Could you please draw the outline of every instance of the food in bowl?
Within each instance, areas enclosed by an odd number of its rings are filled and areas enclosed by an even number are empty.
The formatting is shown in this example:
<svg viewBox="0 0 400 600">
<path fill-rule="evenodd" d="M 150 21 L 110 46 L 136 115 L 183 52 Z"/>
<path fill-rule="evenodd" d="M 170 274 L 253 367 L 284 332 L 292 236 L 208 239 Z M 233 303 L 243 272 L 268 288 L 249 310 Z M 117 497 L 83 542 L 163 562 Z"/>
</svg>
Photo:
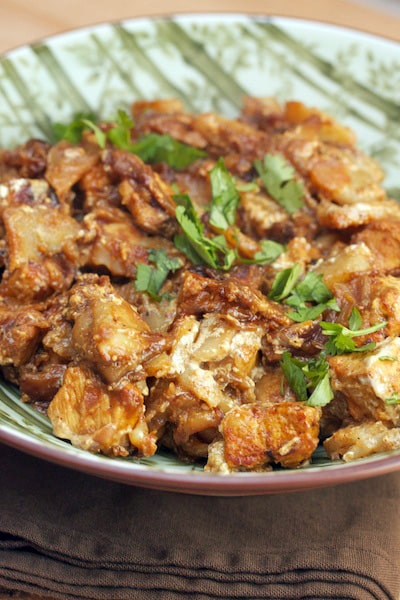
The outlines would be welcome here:
<svg viewBox="0 0 400 600">
<path fill-rule="evenodd" d="M 354 133 L 331 117 L 300 102 L 247 97 L 237 120 L 213 113 L 191 114 L 175 99 L 134 102 L 130 116 L 121 110 L 111 119 L 97 122 L 89 115 L 79 115 L 70 124 L 54 124 L 55 140 L 30 139 L 13 150 L 0 150 L 1 255 L 0 361 L 4 378 L 18 386 L 23 399 L 48 415 L 55 435 L 85 450 L 117 457 L 154 455 L 161 446 L 169 449 L 184 461 L 202 461 L 206 471 L 223 473 L 299 467 L 309 462 L 321 442 L 330 458 L 348 461 L 400 447 L 400 281 L 400 205 L 385 194 L 381 167 L 357 147 Z"/>
</svg>

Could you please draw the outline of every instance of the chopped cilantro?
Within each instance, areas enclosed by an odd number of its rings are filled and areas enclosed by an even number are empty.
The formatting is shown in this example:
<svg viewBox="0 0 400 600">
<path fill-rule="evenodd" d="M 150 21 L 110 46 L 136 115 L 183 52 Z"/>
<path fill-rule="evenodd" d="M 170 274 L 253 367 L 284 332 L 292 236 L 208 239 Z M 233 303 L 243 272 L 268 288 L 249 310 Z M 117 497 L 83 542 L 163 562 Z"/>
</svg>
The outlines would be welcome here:
<svg viewBox="0 0 400 600">
<path fill-rule="evenodd" d="M 376 346 L 375 342 L 368 343 L 362 346 L 358 347 L 352 338 L 371 334 L 383 328 L 387 325 L 387 321 L 383 321 L 365 329 L 354 329 L 348 328 L 340 324 L 321 321 L 320 324 L 323 334 L 330 337 L 325 345 L 326 351 L 332 355 L 338 355 L 353 352 L 363 352 L 372 350 Z M 357 314 L 359 310 L 353 308 L 354 313 L 352 318 L 351 316 L 348 323 L 353 327 L 361 324 Z"/>
<path fill-rule="evenodd" d="M 96 140 L 101 149 L 105 148 L 107 139 L 107 134 L 103 131 L 94 123 L 90 120 L 87 119 L 83 119 L 82 122 L 88 129 L 92 130 L 95 136 Z"/>
<path fill-rule="evenodd" d="M 288 297 L 291 292 L 295 286 L 300 276 L 301 272 L 301 267 L 296 263 L 294 266 L 283 270 L 277 273 L 268 296 L 272 300 L 279 302 Z"/>
<path fill-rule="evenodd" d="M 313 391 L 309 397 L 306 403 L 308 406 L 321 407 L 326 406 L 332 400 L 334 396 L 330 381 L 329 373 L 327 371 L 318 382 L 315 387 Z"/>
<path fill-rule="evenodd" d="M 236 183 L 236 189 L 240 192 L 244 192 L 242 193 L 249 192 L 257 192 L 259 191 L 259 187 L 256 181 L 251 181 L 247 183 L 239 182 Z"/>
<path fill-rule="evenodd" d="M 107 136 L 110 141 L 117 147 L 128 151 L 132 151 L 131 130 L 134 124 L 133 121 L 127 113 L 123 110 L 119 109 L 112 128 L 107 131 Z"/>
<path fill-rule="evenodd" d="M 131 130 L 134 123 L 127 113 L 120 109 L 110 126 L 105 132 L 96 124 L 96 118 L 92 115 L 78 114 L 71 123 L 65 125 L 58 123 L 53 126 L 54 134 L 58 140 L 65 139 L 75 144 L 80 142 L 84 130 L 90 129 L 94 132 L 97 142 L 101 148 L 105 147 L 107 139 L 118 148 L 137 154 L 143 161 L 148 163 L 165 162 L 174 169 L 180 170 L 185 168 L 197 159 L 206 156 L 206 152 L 183 143 L 166 134 L 162 135 L 154 133 L 146 134 L 135 143 L 131 142 Z"/>
<path fill-rule="evenodd" d="M 53 124 L 52 128 L 54 137 L 56 141 L 65 140 L 73 144 L 79 143 L 82 137 L 83 132 L 87 127 L 87 122 L 93 123 L 96 119 L 95 114 L 77 113 L 74 117 L 72 121 L 66 124 L 57 122 Z"/>
<path fill-rule="evenodd" d="M 290 214 L 296 213 L 303 205 L 304 189 L 302 183 L 295 179 L 295 171 L 291 164 L 287 162 L 283 156 L 278 154 L 266 154 L 263 160 L 256 160 L 254 165 L 268 193 Z"/>
<path fill-rule="evenodd" d="M 352 309 L 351 313 L 348 320 L 349 328 L 352 331 L 356 331 L 360 329 L 362 325 L 362 318 L 360 313 L 358 309 L 354 306 Z"/>
<path fill-rule="evenodd" d="M 283 253 L 285 249 L 283 245 L 272 240 L 262 240 L 260 243 L 261 247 L 260 251 L 256 252 L 251 262 L 259 264 L 267 264 L 273 262 L 279 255 Z"/>
<path fill-rule="evenodd" d="M 307 406 L 321 407 L 326 405 L 333 399 L 333 392 L 330 384 L 329 371 L 329 366 L 326 359 L 323 355 L 308 361 L 302 361 L 293 357 L 289 352 L 284 352 L 282 356 L 281 367 L 285 378 L 289 386 L 296 395 L 299 401 L 304 402 Z M 311 393 L 308 392 L 311 388 Z"/>
<path fill-rule="evenodd" d="M 284 302 L 296 310 L 288 313 L 288 316 L 297 322 L 303 322 L 307 320 L 313 320 L 319 317 L 325 310 L 329 309 L 338 311 L 339 308 L 333 294 L 323 281 L 322 275 L 312 272 L 308 272 L 305 276 L 303 280 L 296 285 L 291 294 Z M 317 303 L 310 306 L 309 303 Z"/>
<path fill-rule="evenodd" d="M 229 270 L 237 256 L 236 251 L 228 247 L 224 236 L 216 236 L 212 238 L 208 238 L 204 233 L 204 227 L 200 220 L 193 204 L 189 196 L 185 194 L 173 196 L 178 205 L 176 209 L 176 218 L 182 229 L 183 233 L 175 236 L 174 241 L 176 247 L 181 251 L 195 264 L 206 264 L 217 269 Z"/>
<path fill-rule="evenodd" d="M 197 159 L 204 157 L 206 153 L 199 149 L 183 143 L 166 134 L 161 135 L 154 133 L 149 133 L 140 138 L 136 143 L 131 146 L 130 151 L 136 154 L 145 162 L 151 163 L 166 162 L 172 168 L 176 170 L 180 170 L 184 169 Z"/>
<path fill-rule="evenodd" d="M 385 399 L 385 404 L 388 405 L 393 405 L 400 404 L 400 395 L 396 392 L 389 397 Z"/>
<path fill-rule="evenodd" d="M 176 258 L 172 258 L 167 255 L 164 249 L 151 249 L 149 252 L 148 259 L 156 266 L 144 263 L 137 264 L 135 286 L 137 290 L 146 292 L 155 300 L 160 301 L 162 297 L 159 293 L 169 273 L 174 272 L 181 266 L 180 261 Z"/>
<path fill-rule="evenodd" d="M 212 195 L 212 199 L 210 209 L 210 224 L 221 230 L 226 230 L 229 226 L 233 225 L 236 219 L 236 212 L 240 199 L 235 183 L 234 179 L 226 167 L 223 159 L 220 158 L 210 172 L 210 176 Z"/>
<path fill-rule="evenodd" d="M 293 320 L 297 322 L 303 322 L 307 320 L 313 320 L 317 318 L 327 309 L 340 310 L 331 292 L 322 279 L 322 275 L 317 274 L 309 271 L 302 280 L 298 282 L 301 271 L 299 264 L 295 264 L 294 266 L 279 272 L 276 276 L 269 294 L 269 298 L 278 301 L 282 301 L 295 310 L 288 312 L 287 315 Z M 313 305 L 309 303 L 318 303 Z"/>
<path fill-rule="evenodd" d="M 303 363 L 295 358 L 288 352 L 284 352 L 282 356 L 281 367 L 285 378 L 289 386 L 296 395 L 299 401 L 305 402 L 308 398 L 307 389 L 307 380 L 303 370 Z"/>
</svg>

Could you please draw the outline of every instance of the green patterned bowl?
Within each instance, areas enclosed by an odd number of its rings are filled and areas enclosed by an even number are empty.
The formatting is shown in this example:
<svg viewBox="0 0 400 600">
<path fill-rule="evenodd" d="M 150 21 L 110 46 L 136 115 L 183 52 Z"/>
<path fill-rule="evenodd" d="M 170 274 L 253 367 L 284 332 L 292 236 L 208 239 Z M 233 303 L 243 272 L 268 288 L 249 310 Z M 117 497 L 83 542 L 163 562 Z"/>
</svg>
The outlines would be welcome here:
<svg viewBox="0 0 400 600">
<path fill-rule="evenodd" d="M 0 58 L 0 147 L 11 147 L 31 136 L 50 137 L 52 121 L 68 121 L 77 111 L 97 113 L 101 117 L 107 117 L 139 98 L 178 97 L 190 111 L 217 111 L 229 117 L 238 113 L 244 95 L 274 96 L 281 100 L 298 99 L 332 114 L 355 130 L 362 148 L 381 162 L 386 172 L 386 187 L 393 197 L 400 197 L 400 45 L 363 33 L 319 23 L 290 19 L 237 15 L 199 14 L 150 19 L 146 18 L 96 26 L 66 33 L 13 51 Z M 0 440 L 19 449 L 59 464 L 124 483 L 165 490 L 214 495 L 250 495 L 292 491 L 334 484 L 383 474 L 400 468 L 400 450 L 347 464 L 328 462 L 321 449 L 316 452 L 311 465 L 295 470 L 279 470 L 263 474 L 212 475 L 204 473 L 201 468 L 181 464 L 169 453 L 161 453 L 149 459 L 115 459 L 84 452 L 53 436 L 49 421 L 20 400 L 17 390 L 0 380 Z"/>
</svg>

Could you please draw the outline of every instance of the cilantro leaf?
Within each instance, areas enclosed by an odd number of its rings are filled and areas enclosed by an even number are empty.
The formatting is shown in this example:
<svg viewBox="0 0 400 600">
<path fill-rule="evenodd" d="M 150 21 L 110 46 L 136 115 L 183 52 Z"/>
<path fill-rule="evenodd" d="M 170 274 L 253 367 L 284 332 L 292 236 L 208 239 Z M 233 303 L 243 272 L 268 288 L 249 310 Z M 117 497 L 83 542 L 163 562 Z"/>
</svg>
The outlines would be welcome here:
<svg viewBox="0 0 400 600">
<path fill-rule="evenodd" d="M 362 318 L 360 313 L 358 309 L 354 306 L 349 317 L 349 322 L 348 320 L 350 330 L 355 331 L 360 329 L 362 325 Z"/>
<path fill-rule="evenodd" d="M 154 133 L 150 133 L 145 135 L 135 143 L 131 143 L 131 130 L 134 124 L 131 118 L 125 111 L 120 109 L 109 128 L 105 131 L 100 128 L 94 115 L 80 113 L 76 115 L 71 123 L 65 125 L 57 123 L 52 127 L 56 140 L 65 139 L 75 144 L 81 142 L 83 130 L 90 129 L 94 132 L 97 142 L 101 148 L 105 147 L 107 139 L 117 147 L 136 154 L 146 163 L 165 162 L 174 169 L 179 170 L 183 169 L 199 158 L 206 156 L 206 152 L 183 143 L 166 134 L 162 135 Z"/>
<path fill-rule="evenodd" d="M 332 300 L 333 294 L 323 281 L 323 276 L 310 271 L 306 275 L 303 280 L 298 283 L 295 290 L 297 296 L 302 303 L 309 301 L 312 302 L 312 301 L 323 304 L 327 303 Z"/>
<path fill-rule="evenodd" d="M 288 296 L 295 286 L 298 280 L 301 273 L 301 267 L 297 263 L 292 267 L 288 268 L 278 272 L 274 280 L 270 291 L 268 295 L 270 299 L 278 302 L 284 299 Z"/>
<path fill-rule="evenodd" d="M 304 188 L 301 182 L 295 179 L 295 171 L 291 164 L 287 162 L 283 156 L 278 154 L 266 154 L 263 160 L 256 160 L 254 165 L 268 193 L 290 214 L 294 214 L 303 206 Z"/>
<path fill-rule="evenodd" d="M 299 401 L 303 401 L 306 405 L 315 407 L 327 405 L 333 399 L 333 392 L 330 383 L 329 370 L 329 366 L 324 355 L 320 355 L 318 358 L 307 361 L 301 361 L 295 358 L 288 352 L 284 352 L 282 356 L 281 367 L 289 386 L 296 395 Z M 311 388 L 311 394 L 308 393 Z"/>
<path fill-rule="evenodd" d="M 326 342 L 325 347 L 328 353 L 332 355 L 338 355 L 351 352 L 362 352 L 371 350 L 377 345 L 373 342 L 358 347 L 352 338 L 371 334 L 383 328 L 387 325 L 387 321 L 380 322 L 368 328 L 353 330 L 342 325 L 341 324 L 321 321 L 320 324 L 324 335 L 329 336 L 329 340 Z M 355 325 L 355 321 L 359 322 L 358 317 L 352 320 Z"/>
<path fill-rule="evenodd" d="M 256 181 L 251 181 L 247 183 L 239 182 L 236 183 L 236 189 L 240 192 L 257 192 L 259 191 L 259 187 Z"/>
<path fill-rule="evenodd" d="M 295 311 L 290 311 L 286 315 L 296 322 L 302 322 L 310 320 L 314 320 L 318 318 L 327 308 L 329 304 L 319 304 L 312 306 L 298 306 Z"/>
<path fill-rule="evenodd" d="M 107 136 L 110 141 L 117 147 L 128 151 L 132 151 L 131 130 L 134 124 L 133 120 L 130 117 L 124 110 L 118 109 L 116 117 L 113 124 L 113 127 L 107 131 Z"/>
<path fill-rule="evenodd" d="M 303 322 L 307 320 L 313 320 L 318 318 L 326 309 L 339 310 L 337 303 L 330 290 L 325 284 L 322 279 L 322 275 L 311 272 L 307 273 L 303 279 L 298 283 L 301 270 L 300 265 L 296 264 L 292 267 L 281 271 L 276 276 L 269 294 L 269 298 L 276 301 L 281 301 L 296 310 L 286 313 L 290 318 L 296 322 Z M 314 305 L 309 303 L 318 303 Z"/>
<path fill-rule="evenodd" d="M 226 167 L 223 159 L 220 158 L 210 172 L 210 177 L 212 194 L 212 198 L 210 210 L 210 224 L 221 230 L 225 230 L 230 226 L 234 224 L 236 217 L 236 212 L 240 199 L 235 183 L 234 179 Z"/>
<path fill-rule="evenodd" d="M 289 386 L 296 395 L 299 401 L 305 402 L 308 396 L 307 391 L 307 382 L 305 374 L 304 374 L 301 361 L 295 360 L 289 352 L 283 352 L 282 359 L 280 364 L 286 380 Z"/>
<path fill-rule="evenodd" d="M 318 382 L 314 389 L 312 393 L 309 397 L 306 403 L 309 406 L 318 407 L 322 407 L 328 404 L 332 400 L 334 396 L 330 381 L 329 373 L 327 372 Z"/>
<path fill-rule="evenodd" d="M 393 405 L 400 404 L 400 395 L 396 392 L 389 397 L 385 399 L 385 404 L 388 405 Z"/>
<path fill-rule="evenodd" d="M 131 146 L 130 151 L 138 155 L 144 162 L 151 163 L 165 162 L 175 170 L 180 170 L 184 169 L 197 159 L 204 157 L 206 153 L 199 149 L 183 143 L 166 134 L 161 135 L 154 133 L 149 133 L 140 138 L 136 143 Z"/>
<path fill-rule="evenodd" d="M 96 140 L 100 148 L 104 149 L 106 145 L 107 138 L 107 134 L 100 129 L 94 122 L 88 119 L 83 119 L 82 122 L 88 129 L 92 130 L 95 135 Z"/>
<path fill-rule="evenodd" d="M 273 262 L 279 256 L 284 252 L 285 248 L 283 245 L 272 240 L 263 240 L 260 242 L 261 250 L 255 254 L 251 262 L 259 264 L 267 264 Z"/>
<path fill-rule="evenodd" d="M 182 229 L 183 234 L 175 236 L 174 241 L 176 247 L 185 254 L 196 265 L 204 263 L 216 269 L 228 270 L 232 265 L 237 256 L 236 251 L 228 247 L 223 236 L 217 236 L 213 238 L 208 238 L 204 233 L 204 227 L 189 196 L 185 194 L 181 194 L 173 197 L 178 205 L 176 209 L 176 218 Z"/>
<path fill-rule="evenodd" d="M 135 286 L 138 291 L 145 291 L 155 300 L 160 301 L 162 297 L 159 293 L 169 273 L 177 270 L 181 265 L 179 259 L 169 257 L 164 249 L 150 249 L 148 258 L 155 266 L 145 263 L 138 263 L 136 270 Z"/>
<path fill-rule="evenodd" d="M 73 144 L 79 143 L 82 137 L 83 132 L 87 127 L 86 123 L 89 122 L 93 123 L 96 119 L 95 115 L 91 113 L 77 113 L 74 117 L 72 121 L 66 124 L 57 122 L 52 125 L 53 134 L 56 141 L 65 140 Z"/>
</svg>

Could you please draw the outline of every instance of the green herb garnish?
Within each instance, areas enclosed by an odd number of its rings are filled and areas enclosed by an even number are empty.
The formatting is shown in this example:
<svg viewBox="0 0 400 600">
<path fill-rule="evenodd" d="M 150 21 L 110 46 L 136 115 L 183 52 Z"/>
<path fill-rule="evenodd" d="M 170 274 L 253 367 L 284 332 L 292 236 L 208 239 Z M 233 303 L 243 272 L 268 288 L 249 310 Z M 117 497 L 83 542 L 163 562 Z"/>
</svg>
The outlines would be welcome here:
<svg viewBox="0 0 400 600">
<path fill-rule="evenodd" d="M 263 240 L 260 242 L 261 250 L 256 253 L 253 258 L 250 262 L 263 265 L 264 264 L 268 264 L 274 261 L 279 256 L 284 252 L 285 248 L 283 245 L 272 240 Z"/>
<path fill-rule="evenodd" d="M 136 143 L 132 145 L 130 151 L 138 155 L 144 162 L 152 164 L 152 163 L 165 162 L 172 168 L 176 170 L 183 170 L 196 160 L 206 156 L 205 152 L 199 149 L 180 142 L 169 135 L 163 134 L 149 133 L 140 138 Z"/>
<path fill-rule="evenodd" d="M 208 238 L 204 233 L 204 227 L 189 196 L 185 194 L 174 196 L 175 201 L 178 205 L 176 209 L 176 218 L 182 229 L 183 233 L 175 236 L 174 241 L 176 247 L 181 251 L 195 264 L 206 264 L 217 269 L 229 270 L 237 256 L 236 251 L 228 247 L 224 236 L 216 236 L 212 238 Z"/>
<path fill-rule="evenodd" d="M 268 193 L 290 214 L 294 214 L 303 206 L 304 188 L 301 182 L 295 179 L 295 171 L 291 164 L 287 162 L 283 156 L 278 154 L 266 154 L 263 160 L 256 160 L 254 165 Z"/>
<path fill-rule="evenodd" d="M 137 290 L 146 292 L 155 300 L 160 301 L 162 298 L 159 293 L 169 273 L 174 272 L 181 267 L 179 259 L 169 257 L 164 249 L 151 249 L 148 254 L 148 258 L 155 266 L 145 263 L 138 263 L 136 270 L 135 286 Z"/>
<path fill-rule="evenodd" d="M 296 395 L 297 399 L 309 406 L 320 407 L 327 405 L 333 399 L 333 392 L 330 383 L 328 363 L 323 355 L 308 361 L 302 361 L 293 357 L 289 352 L 284 352 L 282 356 L 281 367 L 285 378 L 289 386 Z M 309 393 L 310 388 L 313 391 Z"/>
<path fill-rule="evenodd" d="M 210 172 L 210 176 L 212 195 L 212 199 L 210 209 L 210 224 L 221 230 L 225 230 L 230 226 L 234 224 L 236 219 L 236 213 L 240 198 L 239 194 L 236 187 L 234 179 L 226 167 L 223 159 L 220 158 Z"/>
<path fill-rule="evenodd" d="M 283 302 L 294 309 L 286 314 L 293 320 L 297 322 L 303 322 L 307 320 L 313 320 L 317 318 L 327 309 L 340 310 L 330 290 L 323 281 L 322 275 L 311 272 L 308 272 L 303 279 L 299 281 L 301 270 L 300 265 L 296 264 L 294 266 L 279 272 L 276 276 L 269 294 L 269 298 L 279 302 Z"/>
<path fill-rule="evenodd" d="M 363 323 L 359 311 L 354 306 L 352 312 L 349 318 L 349 328 L 337 323 L 326 322 L 322 321 L 320 323 L 323 335 L 329 336 L 329 339 L 325 345 L 326 351 L 332 355 L 338 355 L 353 352 L 362 352 L 369 351 L 375 348 L 376 343 L 372 342 L 359 347 L 356 344 L 353 338 L 371 334 L 383 328 L 387 325 L 387 321 L 380 322 L 370 327 L 362 329 L 357 328 Z"/>
<path fill-rule="evenodd" d="M 150 163 L 165 162 L 174 169 L 179 170 L 184 169 L 197 159 L 206 156 L 206 152 L 183 143 L 166 134 L 162 135 L 154 133 L 150 133 L 143 136 L 133 144 L 131 140 L 131 130 L 134 124 L 131 118 L 125 111 L 120 109 L 110 126 L 104 132 L 96 122 L 96 118 L 92 115 L 78 114 L 70 124 L 57 124 L 52 127 L 58 140 L 65 139 L 73 143 L 79 143 L 85 130 L 90 129 L 94 132 L 97 142 L 101 148 L 105 148 L 107 139 L 117 147 L 136 154 L 145 162 Z"/>
<path fill-rule="evenodd" d="M 385 404 L 388 405 L 393 405 L 400 404 L 400 395 L 396 392 L 389 397 L 385 399 Z"/>
<path fill-rule="evenodd" d="M 56 141 L 65 140 L 73 144 L 79 143 L 82 138 L 83 131 L 88 129 L 87 122 L 94 123 L 96 119 L 95 115 L 91 113 L 77 113 L 72 121 L 66 124 L 60 123 L 54 123 L 52 126 L 53 134 Z"/>
<path fill-rule="evenodd" d="M 113 123 L 113 127 L 107 131 L 107 137 L 116 147 L 132 152 L 133 145 L 131 139 L 131 130 L 134 124 L 133 120 L 131 118 L 125 111 L 120 109 L 117 113 L 117 115 Z"/>
<path fill-rule="evenodd" d="M 292 267 L 288 268 L 278 272 L 274 280 L 270 291 L 268 297 L 272 300 L 279 302 L 283 300 L 289 296 L 293 289 L 296 285 L 301 273 L 301 267 L 297 263 Z"/>
</svg>

